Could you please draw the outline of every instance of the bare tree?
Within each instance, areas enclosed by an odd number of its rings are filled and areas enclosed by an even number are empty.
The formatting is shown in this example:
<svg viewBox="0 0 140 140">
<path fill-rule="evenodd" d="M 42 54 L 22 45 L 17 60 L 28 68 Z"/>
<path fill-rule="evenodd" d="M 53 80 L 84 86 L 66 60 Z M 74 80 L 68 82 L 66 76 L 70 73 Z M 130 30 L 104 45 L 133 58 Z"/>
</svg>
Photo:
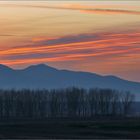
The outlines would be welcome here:
<svg viewBox="0 0 140 140">
<path fill-rule="evenodd" d="M 122 107 L 123 115 L 126 115 L 124 116 L 128 115 L 129 111 L 130 113 L 132 103 L 134 102 L 134 95 L 127 91 L 128 92 L 124 92 L 121 97 Z"/>
</svg>

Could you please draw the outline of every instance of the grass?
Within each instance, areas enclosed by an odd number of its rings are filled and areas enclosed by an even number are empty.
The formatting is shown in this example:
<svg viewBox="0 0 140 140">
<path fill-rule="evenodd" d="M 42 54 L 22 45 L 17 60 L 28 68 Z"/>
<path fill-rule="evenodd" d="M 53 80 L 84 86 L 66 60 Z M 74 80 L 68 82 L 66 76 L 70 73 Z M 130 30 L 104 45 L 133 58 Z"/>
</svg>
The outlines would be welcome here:
<svg viewBox="0 0 140 140">
<path fill-rule="evenodd" d="M 1 121 L 0 124 L 0 138 L 52 138 L 50 139 L 57 138 L 64 138 L 62 139 L 71 138 L 82 138 L 86 139 L 91 138 L 131 138 L 131 139 L 140 138 L 140 120 L 138 119 L 87 119 L 74 119 L 70 118 L 68 119 L 45 119 L 41 120 L 37 119 L 31 120 L 30 119 L 26 120 L 17 120 Z"/>
</svg>

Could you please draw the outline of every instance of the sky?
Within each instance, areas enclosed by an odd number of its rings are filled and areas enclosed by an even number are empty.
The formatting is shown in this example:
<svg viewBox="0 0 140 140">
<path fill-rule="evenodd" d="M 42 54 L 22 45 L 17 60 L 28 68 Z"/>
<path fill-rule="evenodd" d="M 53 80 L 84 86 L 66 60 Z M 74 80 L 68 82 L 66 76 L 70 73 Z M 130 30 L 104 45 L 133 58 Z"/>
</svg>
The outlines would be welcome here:
<svg viewBox="0 0 140 140">
<path fill-rule="evenodd" d="M 24 68 L 30 65 L 44 63 L 60 69 L 66 69 L 78 71 L 84 71 L 96 73 L 104 75 L 115 75 L 128 80 L 140 82 L 140 10 L 140 1 L 107 1 L 103 2 L 95 1 L 52 1 L 23 1 L 19 2 L 15 1 L 0 1 L 0 63 L 16 69 Z"/>
</svg>

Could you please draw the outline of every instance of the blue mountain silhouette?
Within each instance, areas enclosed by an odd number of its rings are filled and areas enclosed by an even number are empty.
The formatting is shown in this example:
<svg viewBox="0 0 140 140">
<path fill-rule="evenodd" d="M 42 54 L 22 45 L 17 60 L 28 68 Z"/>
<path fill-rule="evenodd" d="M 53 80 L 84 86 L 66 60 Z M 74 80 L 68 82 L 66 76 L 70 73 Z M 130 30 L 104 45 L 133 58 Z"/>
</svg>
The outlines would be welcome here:
<svg viewBox="0 0 140 140">
<path fill-rule="evenodd" d="M 44 89 L 44 88 L 48 89 L 55 88 L 63 88 L 75 86 L 77 87 L 88 88 L 93 88 L 97 87 L 100 88 L 108 88 L 120 90 L 130 91 L 135 94 L 140 100 L 140 83 L 124 80 L 115 76 L 103 76 L 93 73 L 85 72 L 81 72 L 65 70 L 59 70 L 57 69 L 44 64 L 40 64 L 38 65 L 33 65 L 21 70 L 18 70 L 12 69 L 4 65 L 0 65 L 0 88 L 5 89 L 9 89 L 14 88 L 19 89 L 23 88 L 38 89 Z"/>
</svg>

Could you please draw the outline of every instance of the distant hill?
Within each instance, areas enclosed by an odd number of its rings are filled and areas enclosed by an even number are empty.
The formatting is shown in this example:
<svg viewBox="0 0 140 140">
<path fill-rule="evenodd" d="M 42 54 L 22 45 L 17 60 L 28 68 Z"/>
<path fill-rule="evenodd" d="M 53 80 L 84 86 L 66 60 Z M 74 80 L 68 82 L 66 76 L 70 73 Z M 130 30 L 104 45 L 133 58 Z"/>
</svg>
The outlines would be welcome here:
<svg viewBox="0 0 140 140">
<path fill-rule="evenodd" d="M 136 95 L 136 99 L 140 101 L 140 83 L 124 80 L 114 76 L 104 76 L 98 75 L 94 73 L 83 72 L 79 72 L 66 70 L 59 70 L 55 68 L 42 64 L 38 64 L 40 65 L 33 65 L 21 70 L 15 70 L 8 67 L 4 65 L 0 65 L 0 88 L 5 89 L 14 88 L 18 89 L 22 88 L 39 89 L 45 88 L 49 89 L 54 88 L 63 88 L 75 86 L 77 87 L 90 88 L 98 87 L 99 88 L 109 88 L 113 89 L 130 91 Z"/>
</svg>

